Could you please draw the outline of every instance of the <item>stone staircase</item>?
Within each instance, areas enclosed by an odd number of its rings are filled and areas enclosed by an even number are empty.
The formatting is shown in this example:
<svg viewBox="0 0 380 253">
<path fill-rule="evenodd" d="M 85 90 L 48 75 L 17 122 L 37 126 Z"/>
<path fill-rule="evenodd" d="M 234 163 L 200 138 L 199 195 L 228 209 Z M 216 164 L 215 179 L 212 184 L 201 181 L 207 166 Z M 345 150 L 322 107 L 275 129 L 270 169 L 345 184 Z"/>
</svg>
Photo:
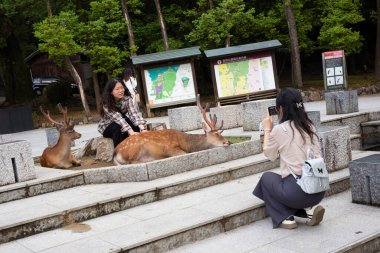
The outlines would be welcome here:
<svg viewBox="0 0 380 253">
<path fill-rule="evenodd" d="M 318 252 L 361 252 L 365 253 L 372 252 L 379 252 L 380 230 L 380 215 L 379 208 L 369 206 L 353 204 L 351 201 L 351 194 L 349 190 L 336 194 L 324 199 L 322 203 L 326 210 L 323 222 L 319 225 L 314 227 L 310 227 L 303 224 L 301 219 L 297 219 L 298 223 L 298 228 L 293 230 L 277 229 L 272 229 L 270 217 L 259 221 L 251 225 L 243 226 L 234 230 L 229 231 L 204 240 L 183 246 L 170 251 L 168 253 L 208 253 L 212 252 L 225 253 L 229 252 L 240 253 L 254 253 L 281 252 L 289 253 Z"/>
<path fill-rule="evenodd" d="M 226 232 L 230 233 L 240 227 L 258 229 L 256 233 L 274 231 L 266 218 L 264 203 L 251 194 L 262 173 L 267 170 L 278 171 L 278 161 L 270 162 L 260 152 L 240 158 L 148 181 L 105 184 L 87 184 L 83 172 L 52 171 L 59 174 L 41 176 L 48 171 L 38 167 L 39 179 L 24 183 L 0 188 L 1 203 L 0 208 L 0 252 L 147 252 L 166 252 L 187 244 L 218 235 L 223 236 Z M 344 191 L 345 198 L 338 197 L 337 203 L 331 196 L 325 200 L 337 204 L 344 200 L 346 204 L 349 185 L 349 172 L 347 168 L 330 173 L 331 189 L 327 195 L 333 196 Z M 363 247 L 370 241 L 379 240 L 380 230 L 378 225 L 371 239 L 365 232 L 359 241 L 347 240 L 345 245 L 355 243 Z M 353 159 L 373 154 L 368 151 L 353 151 Z M 310 233 L 306 238 L 312 237 L 319 243 L 324 242 L 315 237 L 315 233 Z M 295 232 L 283 231 L 283 235 Z M 208 252 L 218 252 L 211 248 Z M 305 239 L 300 241 L 306 245 Z M 190 250 L 185 252 L 199 252 Z M 321 228 L 325 227 L 322 222 Z"/>
</svg>

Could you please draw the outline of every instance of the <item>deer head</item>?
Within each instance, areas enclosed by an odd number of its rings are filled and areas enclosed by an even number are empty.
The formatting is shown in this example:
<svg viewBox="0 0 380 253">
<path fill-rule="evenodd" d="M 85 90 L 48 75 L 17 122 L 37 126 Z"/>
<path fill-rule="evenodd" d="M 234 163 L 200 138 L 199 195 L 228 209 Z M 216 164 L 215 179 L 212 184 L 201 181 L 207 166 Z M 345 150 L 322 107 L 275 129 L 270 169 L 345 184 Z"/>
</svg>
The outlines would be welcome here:
<svg viewBox="0 0 380 253">
<path fill-rule="evenodd" d="M 63 114 L 64 118 L 64 122 L 62 123 L 52 119 L 50 115 L 49 111 L 44 111 L 42 106 L 40 106 L 41 113 L 51 122 L 55 125 L 58 130 L 60 134 L 57 144 L 51 147 L 46 148 L 43 153 L 40 160 L 41 166 L 48 167 L 65 168 L 69 168 L 75 165 L 80 165 L 80 161 L 76 160 L 74 156 L 71 153 L 71 144 L 72 140 L 79 139 L 82 135 L 74 130 L 74 124 L 70 123 L 67 117 L 67 107 L 63 108 L 60 103 L 58 105 L 59 111 Z"/>
<path fill-rule="evenodd" d="M 60 133 L 60 137 L 66 136 L 70 139 L 73 140 L 77 139 L 81 137 L 81 134 L 80 134 L 74 130 L 74 128 L 75 124 L 71 123 L 70 122 L 67 117 L 67 107 L 63 108 L 61 104 L 57 104 L 59 110 L 63 115 L 64 119 L 63 123 L 55 120 L 51 118 L 49 111 L 45 112 L 42 106 L 40 106 L 40 110 L 43 115 L 52 123 L 54 124 L 57 129 Z"/>
<path fill-rule="evenodd" d="M 208 118 L 206 112 L 209 106 L 208 102 L 204 108 L 200 103 L 199 96 L 198 94 L 197 104 L 200 110 L 203 117 L 204 121 L 202 124 L 204 130 L 208 140 L 212 145 L 217 146 L 226 146 L 230 145 L 230 142 L 224 138 L 221 134 L 223 131 L 223 119 L 221 122 L 221 126 L 218 128 L 216 127 L 217 123 L 217 117 L 214 113 L 213 117 L 210 113 L 210 118 Z"/>
</svg>

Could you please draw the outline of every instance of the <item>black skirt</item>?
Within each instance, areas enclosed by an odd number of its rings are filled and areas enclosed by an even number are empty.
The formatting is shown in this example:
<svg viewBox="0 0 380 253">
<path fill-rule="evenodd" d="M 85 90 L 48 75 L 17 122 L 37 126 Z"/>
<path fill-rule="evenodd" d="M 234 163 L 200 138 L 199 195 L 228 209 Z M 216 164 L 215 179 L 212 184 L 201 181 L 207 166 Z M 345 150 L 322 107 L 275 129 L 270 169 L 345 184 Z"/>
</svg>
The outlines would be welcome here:
<svg viewBox="0 0 380 253">
<path fill-rule="evenodd" d="M 277 228 L 281 223 L 284 220 L 290 216 L 297 216 L 306 217 L 306 213 L 304 209 L 319 204 L 324 197 L 325 192 L 322 192 L 314 194 L 308 194 L 304 192 L 296 182 L 295 178 L 291 175 L 283 178 L 278 174 L 271 172 L 264 172 L 252 194 L 261 199 L 265 202 L 266 210 L 267 214 L 272 218 L 273 228 Z"/>
</svg>

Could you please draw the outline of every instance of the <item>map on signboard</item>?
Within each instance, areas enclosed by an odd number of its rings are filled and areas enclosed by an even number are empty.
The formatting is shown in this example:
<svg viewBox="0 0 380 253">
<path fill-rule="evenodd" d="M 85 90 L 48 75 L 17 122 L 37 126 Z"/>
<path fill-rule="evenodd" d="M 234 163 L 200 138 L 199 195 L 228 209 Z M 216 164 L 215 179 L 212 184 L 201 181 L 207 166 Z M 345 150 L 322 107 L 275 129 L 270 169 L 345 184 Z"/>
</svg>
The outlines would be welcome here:
<svg viewBox="0 0 380 253">
<path fill-rule="evenodd" d="M 190 63 L 186 63 L 184 64 L 179 64 L 149 69 L 144 70 L 144 73 L 149 103 L 152 107 L 156 107 L 160 105 L 173 104 L 179 103 L 183 102 L 194 101 L 195 97 L 195 93 L 194 82 L 192 72 L 192 67 Z"/>
<path fill-rule="evenodd" d="M 225 97 L 267 90 L 276 88 L 272 62 L 272 57 L 268 56 L 267 57 L 257 58 L 252 58 L 242 57 L 242 59 L 233 59 L 218 60 L 214 66 L 215 76 L 218 94 L 219 97 Z"/>
</svg>

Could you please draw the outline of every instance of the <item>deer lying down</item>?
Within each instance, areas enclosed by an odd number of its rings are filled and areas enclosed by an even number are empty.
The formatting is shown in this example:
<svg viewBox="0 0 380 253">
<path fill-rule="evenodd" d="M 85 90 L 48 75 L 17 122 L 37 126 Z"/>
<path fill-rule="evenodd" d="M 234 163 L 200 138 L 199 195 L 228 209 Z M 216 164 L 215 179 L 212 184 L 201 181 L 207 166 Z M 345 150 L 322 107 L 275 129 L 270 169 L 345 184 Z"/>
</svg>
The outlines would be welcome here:
<svg viewBox="0 0 380 253">
<path fill-rule="evenodd" d="M 57 144 L 53 146 L 48 147 L 44 150 L 42 155 L 40 161 L 41 166 L 46 167 L 66 169 L 70 168 L 74 166 L 79 166 L 81 165 L 80 161 L 73 156 L 71 152 L 71 144 L 72 140 L 79 139 L 82 135 L 74 130 L 74 124 L 70 124 L 67 118 L 67 108 L 63 109 L 59 103 L 58 108 L 64 116 L 64 124 L 53 120 L 50 116 L 49 112 L 45 113 L 41 106 L 40 109 L 44 116 L 50 121 L 55 124 L 59 132 L 59 138 Z"/>
<path fill-rule="evenodd" d="M 206 116 L 206 109 L 204 109 L 198 104 L 201 110 L 206 123 L 209 126 L 210 130 L 206 130 L 206 124 L 203 122 L 203 128 L 206 134 L 189 134 L 176 130 L 165 130 L 146 132 L 131 136 L 126 139 L 115 148 L 114 157 L 114 163 L 118 165 L 122 164 L 137 163 L 143 163 L 165 158 L 203 150 L 221 146 L 227 146 L 231 143 L 221 135 L 223 123 L 223 120 L 220 129 L 216 129 L 216 120 L 215 114 L 213 120 L 208 120 Z"/>
</svg>

